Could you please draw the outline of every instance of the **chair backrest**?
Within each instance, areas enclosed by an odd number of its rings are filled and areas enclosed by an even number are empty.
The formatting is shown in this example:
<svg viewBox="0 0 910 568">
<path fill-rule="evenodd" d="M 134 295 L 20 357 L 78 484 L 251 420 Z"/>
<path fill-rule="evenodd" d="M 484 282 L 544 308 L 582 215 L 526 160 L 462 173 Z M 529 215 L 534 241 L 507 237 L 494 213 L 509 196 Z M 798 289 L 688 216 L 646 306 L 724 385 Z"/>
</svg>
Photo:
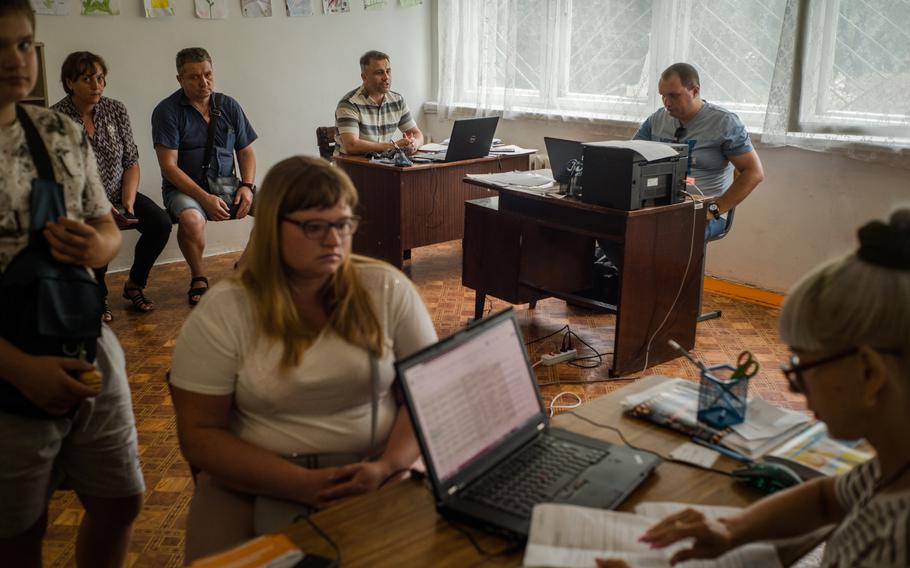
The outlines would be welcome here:
<svg viewBox="0 0 910 568">
<path fill-rule="evenodd" d="M 712 242 L 724 238 L 730 231 L 732 227 L 735 211 L 735 207 L 727 211 L 726 218 L 726 223 L 723 231 L 717 235 L 713 237 L 709 238 L 707 242 Z"/>
<path fill-rule="evenodd" d="M 317 143 L 321 157 L 328 160 L 331 160 L 336 145 L 335 138 L 338 133 L 336 126 L 325 126 L 323 127 L 317 127 L 316 131 Z"/>
</svg>

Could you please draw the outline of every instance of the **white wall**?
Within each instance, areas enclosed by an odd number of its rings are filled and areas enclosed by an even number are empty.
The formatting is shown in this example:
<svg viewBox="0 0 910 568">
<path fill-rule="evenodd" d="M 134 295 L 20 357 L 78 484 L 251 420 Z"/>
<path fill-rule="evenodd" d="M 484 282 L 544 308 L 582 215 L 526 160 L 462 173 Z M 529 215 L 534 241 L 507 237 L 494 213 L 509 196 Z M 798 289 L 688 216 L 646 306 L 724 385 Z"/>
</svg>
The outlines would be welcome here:
<svg viewBox="0 0 910 568">
<path fill-rule="evenodd" d="M 838 155 L 812 152 L 791 148 L 757 148 L 765 169 L 765 180 L 737 210 L 733 229 L 727 237 L 709 245 L 707 272 L 722 279 L 748 284 L 772 291 L 784 292 L 803 274 L 816 264 L 854 249 L 856 245 L 856 228 L 873 218 L 883 218 L 897 202 L 910 203 L 910 171 L 855 160 Z M 586 141 L 630 138 L 635 129 L 589 123 L 522 119 L 500 121 L 496 136 L 508 142 L 544 151 L 543 136 L 551 136 Z M 452 121 L 433 114 L 427 116 L 427 131 L 436 141 L 449 136 Z"/>
<path fill-rule="evenodd" d="M 429 4 L 403 10 L 396 0 L 389 0 L 385 10 L 365 12 L 360 1 L 351 0 L 351 13 L 292 18 L 286 16 L 283 0 L 272 0 L 272 18 L 243 18 L 239 0 L 229 0 L 230 16 L 224 20 L 201 20 L 194 17 L 192 1 L 176 1 L 176 17 L 146 20 L 141 11 L 141 0 L 122 0 L 120 17 L 86 17 L 78 14 L 78 2 L 71 2 L 71 16 L 37 16 L 37 39 L 45 44 L 48 83 L 51 105 L 65 95 L 59 80 L 60 67 L 68 52 L 89 50 L 105 57 L 109 70 L 107 95 L 127 104 L 140 154 L 141 191 L 161 204 L 160 176 L 151 141 L 150 115 L 157 103 L 178 88 L 174 60 L 177 50 L 192 46 L 204 46 L 213 57 L 217 89 L 238 99 L 260 137 L 254 145 L 258 163 L 257 182 L 261 180 L 271 164 L 297 153 L 316 154 L 315 127 L 334 124 L 334 107 L 342 95 L 360 83 L 358 57 L 365 51 L 376 48 L 391 55 L 393 70 L 393 89 L 403 94 L 416 115 L 429 97 L 431 64 L 430 41 L 431 28 Z M 207 255 L 243 249 L 252 223 L 248 221 L 209 223 Z M 122 252 L 111 264 L 111 270 L 129 267 L 137 232 L 126 231 Z M 181 260 L 175 230 L 158 262 Z"/>
<path fill-rule="evenodd" d="M 58 79 L 60 65 L 68 52 L 84 49 L 104 55 L 110 67 L 108 95 L 127 103 L 141 155 L 142 191 L 160 203 L 160 181 L 151 141 L 149 118 L 156 103 L 177 88 L 173 59 L 178 49 L 196 44 L 207 48 L 215 60 L 216 88 L 239 99 L 261 138 L 255 143 L 259 164 L 259 182 L 270 165 L 293 153 L 315 153 L 315 127 L 333 124 L 333 110 L 339 97 L 359 83 L 357 59 L 366 49 L 379 49 L 391 54 L 395 89 L 405 95 L 413 112 L 419 116 L 422 103 L 435 98 L 433 1 L 412 9 L 402 9 L 392 0 L 385 11 L 367 12 L 354 0 L 351 14 L 288 18 L 280 1 L 273 0 L 274 17 L 259 19 L 241 18 L 238 0 L 231 0 L 228 20 L 205 21 L 194 18 L 190 1 L 177 2 L 177 17 L 147 20 L 141 14 L 139 0 L 122 0 L 122 16 L 108 18 L 73 15 L 66 17 L 38 16 L 38 40 L 45 42 L 52 103 L 64 95 Z M 871 218 L 884 216 L 894 203 L 910 200 L 910 171 L 871 164 L 831 154 L 821 154 L 788 148 L 759 148 L 767 179 L 738 210 L 734 229 L 728 237 L 710 246 L 707 271 L 714 276 L 782 292 L 813 265 L 854 248 L 856 228 Z M 598 123 L 527 120 L 501 120 L 497 135 L 507 141 L 543 150 L 543 135 L 588 141 L 630 137 L 631 129 Z M 244 247 L 250 222 L 209 223 L 207 254 L 216 254 Z M 420 125 L 436 140 L 449 136 L 451 121 L 434 114 L 419 118 Z M 124 247 L 111 269 L 129 266 L 136 233 L 125 232 Z M 174 233 L 159 262 L 181 259 Z"/>
</svg>

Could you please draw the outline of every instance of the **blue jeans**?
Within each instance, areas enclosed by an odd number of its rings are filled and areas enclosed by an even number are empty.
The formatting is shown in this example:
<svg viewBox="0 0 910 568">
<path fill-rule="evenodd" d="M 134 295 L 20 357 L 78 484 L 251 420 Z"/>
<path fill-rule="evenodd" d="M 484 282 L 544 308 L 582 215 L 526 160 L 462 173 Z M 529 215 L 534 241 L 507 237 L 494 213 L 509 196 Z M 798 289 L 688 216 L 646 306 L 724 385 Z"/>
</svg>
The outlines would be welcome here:
<svg viewBox="0 0 910 568">
<path fill-rule="evenodd" d="M 704 238 L 706 242 L 711 239 L 713 239 L 725 231 L 727 222 L 726 217 L 722 217 L 719 219 L 713 219 L 707 222 L 705 226 L 705 234 Z"/>
</svg>

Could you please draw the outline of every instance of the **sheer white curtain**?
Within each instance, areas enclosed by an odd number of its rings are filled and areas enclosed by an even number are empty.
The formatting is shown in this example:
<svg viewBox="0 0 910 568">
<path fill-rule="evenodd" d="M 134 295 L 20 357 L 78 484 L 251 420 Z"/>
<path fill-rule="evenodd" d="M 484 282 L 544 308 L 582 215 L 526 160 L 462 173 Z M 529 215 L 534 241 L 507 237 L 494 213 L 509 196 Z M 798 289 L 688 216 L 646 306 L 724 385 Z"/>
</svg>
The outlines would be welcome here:
<svg viewBox="0 0 910 568">
<path fill-rule="evenodd" d="M 703 98 L 736 112 L 763 143 L 826 150 L 834 148 L 861 159 L 886 160 L 903 166 L 910 151 L 910 2 L 880 0 L 438 0 L 439 111 L 447 115 L 468 109 L 476 113 L 568 119 L 602 119 L 638 123 L 661 105 L 656 83 L 660 72 L 674 62 L 687 61 L 700 70 Z"/>
<path fill-rule="evenodd" d="M 761 138 L 765 144 L 793 146 L 811 150 L 838 151 L 858 159 L 875 161 L 910 168 L 910 68 L 910 3 L 881 0 L 830 0 L 823 2 L 788 0 L 781 29 L 781 38 Z"/>
<path fill-rule="evenodd" d="M 639 122 L 661 105 L 656 82 L 661 71 L 674 62 L 689 61 L 703 71 L 703 92 L 709 100 L 741 113 L 748 124 L 759 127 L 766 103 L 785 0 L 762 0 L 741 5 L 727 0 L 440 0 L 438 5 L 439 85 L 438 102 L 443 113 L 470 107 L 480 114 L 497 113 L 579 119 L 592 118 Z"/>
<path fill-rule="evenodd" d="M 653 104 L 647 93 L 651 71 L 648 67 L 649 33 L 652 16 L 650 2 L 602 0 L 440 0 L 438 5 L 439 81 L 438 103 L 442 112 L 449 113 L 457 109 L 474 108 L 478 114 L 501 113 L 507 117 L 518 115 L 587 118 L 642 116 Z"/>
</svg>

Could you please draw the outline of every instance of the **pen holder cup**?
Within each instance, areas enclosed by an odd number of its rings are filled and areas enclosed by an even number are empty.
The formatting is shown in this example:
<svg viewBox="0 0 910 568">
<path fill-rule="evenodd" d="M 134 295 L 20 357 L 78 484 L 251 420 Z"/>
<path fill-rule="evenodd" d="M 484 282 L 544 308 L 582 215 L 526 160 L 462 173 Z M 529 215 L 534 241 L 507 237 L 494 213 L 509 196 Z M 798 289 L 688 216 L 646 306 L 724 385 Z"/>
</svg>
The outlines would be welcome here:
<svg viewBox="0 0 910 568">
<path fill-rule="evenodd" d="M 706 371 L 702 371 L 700 380 L 697 419 L 701 422 L 715 428 L 721 429 L 744 422 L 747 408 L 748 377 L 730 379 L 735 369 L 732 365 L 725 365 L 710 366 Z"/>
</svg>

